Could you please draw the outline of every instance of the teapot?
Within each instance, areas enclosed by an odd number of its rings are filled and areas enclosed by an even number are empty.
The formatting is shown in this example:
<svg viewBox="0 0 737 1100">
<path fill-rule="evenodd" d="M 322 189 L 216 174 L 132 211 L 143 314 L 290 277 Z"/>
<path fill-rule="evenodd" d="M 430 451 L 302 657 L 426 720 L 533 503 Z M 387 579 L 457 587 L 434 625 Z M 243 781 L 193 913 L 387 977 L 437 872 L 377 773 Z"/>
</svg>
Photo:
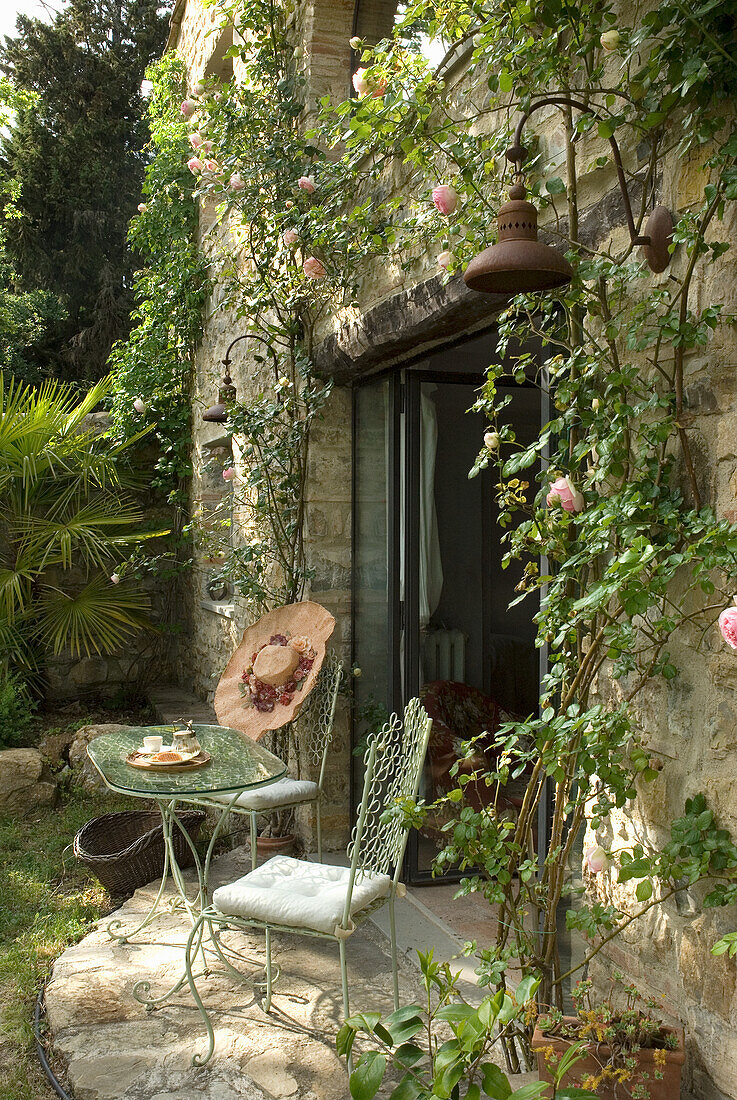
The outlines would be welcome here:
<svg viewBox="0 0 737 1100">
<path fill-rule="evenodd" d="M 192 721 L 191 720 L 186 723 L 186 728 L 182 729 L 173 729 L 172 736 L 172 748 L 176 751 L 188 754 L 195 754 L 202 750 L 194 730 Z M 183 718 L 180 722 L 184 722 Z"/>
</svg>

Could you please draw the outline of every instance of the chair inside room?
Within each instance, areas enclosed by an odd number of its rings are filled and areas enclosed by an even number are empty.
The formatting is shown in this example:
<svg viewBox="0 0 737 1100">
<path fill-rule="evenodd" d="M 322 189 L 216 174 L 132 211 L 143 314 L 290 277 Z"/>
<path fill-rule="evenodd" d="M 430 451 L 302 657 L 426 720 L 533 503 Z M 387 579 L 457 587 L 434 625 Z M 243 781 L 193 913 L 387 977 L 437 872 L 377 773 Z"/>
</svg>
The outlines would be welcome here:
<svg viewBox="0 0 737 1100">
<path fill-rule="evenodd" d="M 231 806 L 231 813 L 249 814 L 252 871 L 257 867 L 257 815 L 311 803 L 315 805 L 317 852 L 318 860 L 322 861 L 322 801 L 328 752 L 332 739 L 337 699 L 342 676 L 343 664 L 332 652 L 325 659 L 315 686 L 293 723 L 299 757 L 307 762 L 317 780 L 287 776 L 274 783 L 242 794 Z M 217 800 L 227 804 L 233 796 L 227 795 L 216 796 Z"/>
<path fill-rule="evenodd" d="M 273 931 L 335 940 L 339 946 L 344 1017 L 350 1016 L 345 942 L 372 911 L 387 903 L 389 907 L 394 1006 L 399 1006 L 396 934 L 394 908 L 395 898 L 405 891 L 399 880 L 408 836 L 398 812 L 388 814 L 400 801 L 416 797 L 432 723 L 418 699 L 407 704 L 402 721 L 395 715 L 369 741 L 365 757 L 365 776 L 361 802 L 347 853 L 349 865 L 345 867 L 277 856 L 238 880 L 215 889 L 212 905 L 204 910 L 192 930 L 187 944 L 186 965 L 190 988 L 207 1028 L 208 1047 L 203 1055 L 194 1054 L 193 1065 L 205 1065 L 214 1051 L 214 1031 L 193 975 L 193 964 L 207 927 L 221 961 L 242 981 L 244 976 L 228 961 L 218 940 L 217 927 L 265 929 L 265 990 L 263 1006 L 267 1013 L 271 1007 L 273 981 L 271 937 Z"/>
</svg>

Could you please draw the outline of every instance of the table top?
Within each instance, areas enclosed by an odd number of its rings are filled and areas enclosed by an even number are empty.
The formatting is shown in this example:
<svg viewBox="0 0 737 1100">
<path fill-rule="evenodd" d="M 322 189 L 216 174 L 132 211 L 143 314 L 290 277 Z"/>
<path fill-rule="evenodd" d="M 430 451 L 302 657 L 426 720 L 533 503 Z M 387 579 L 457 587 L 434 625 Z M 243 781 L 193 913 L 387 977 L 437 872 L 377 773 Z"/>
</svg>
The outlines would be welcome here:
<svg viewBox="0 0 737 1100">
<path fill-rule="evenodd" d="M 174 727 L 163 726 L 127 727 L 114 733 L 104 734 L 90 742 L 87 749 L 90 759 L 109 787 L 117 791 L 141 797 L 169 796 L 174 797 L 201 796 L 246 790 L 268 785 L 286 774 L 286 765 L 262 746 L 238 731 L 216 725 L 193 725 L 202 748 L 208 751 L 212 758 L 208 765 L 185 772 L 146 771 L 127 764 L 125 758 L 131 752 L 141 747 L 143 735 L 161 733 L 166 744 Z"/>
</svg>

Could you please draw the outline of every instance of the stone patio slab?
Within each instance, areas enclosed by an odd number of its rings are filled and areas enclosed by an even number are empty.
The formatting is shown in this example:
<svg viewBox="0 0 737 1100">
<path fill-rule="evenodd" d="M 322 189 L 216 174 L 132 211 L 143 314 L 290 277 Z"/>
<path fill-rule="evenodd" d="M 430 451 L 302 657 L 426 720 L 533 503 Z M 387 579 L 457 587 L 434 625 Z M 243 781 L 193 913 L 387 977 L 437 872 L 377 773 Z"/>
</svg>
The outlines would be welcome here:
<svg viewBox="0 0 737 1100">
<path fill-rule="evenodd" d="M 298 936 L 274 936 L 273 959 L 281 969 L 269 1016 L 262 1010 L 260 990 L 221 973 L 212 973 L 197 984 L 212 1017 L 216 1036 L 215 1054 L 206 1067 L 192 1067 L 191 1056 L 206 1047 L 206 1031 L 186 985 L 160 1008 L 150 1013 L 131 996 L 134 984 L 148 978 L 153 996 L 167 989 L 180 975 L 189 923 L 183 913 L 165 914 L 127 945 L 112 941 L 105 930 L 111 918 L 133 928 L 149 908 L 154 891 L 151 885 L 136 894 L 57 960 L 46 993 L 46 1006 L 53 1056 L 66 1067 L 66 1076 L 76 1100 L 344 1100 L 349 1095 L 345 1066 L 335 1054 L 335 1036 L 343 1017 L 337 944 Z M 352 1009 L 392 1010 L 389 942 L 371 922 L 367 922 L 347 941 Z M 263 965 L 263 935 L 228 931 L 222 942 L 245 958 L 235 963 L 246 974 L 256 974 Z M 251 865 L 248 850 L 238 849 L 215 861 L 213 885 L 241 876 Z M 400 960 L 400 992 L 404 1003 L 417 999 L 420 975 L 413 966 Z"/>
</svg>

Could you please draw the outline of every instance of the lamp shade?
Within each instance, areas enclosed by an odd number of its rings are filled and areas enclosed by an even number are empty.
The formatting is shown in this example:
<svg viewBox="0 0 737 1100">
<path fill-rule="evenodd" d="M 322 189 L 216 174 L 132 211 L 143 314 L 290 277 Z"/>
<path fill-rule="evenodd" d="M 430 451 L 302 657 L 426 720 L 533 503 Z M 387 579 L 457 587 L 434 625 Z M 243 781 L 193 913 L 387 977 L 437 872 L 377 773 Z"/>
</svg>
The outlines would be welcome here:
<svg viewBox="0 0 737 1100">
<path fill-rule="evenodd" d="M 511 296 L 520 293 L 551 290 L 566 285 L 571 281 L 573 273 L 571 266 L 559 251 L 537 240 L 537 211 L 533 204 L 525 200 L 526 191 L 523 185 L 515 184 L 510 190 L 510 200 L 500 208 L 498 215 L 498 241 L 474 257 L 464 273 L 464 280 L 471 290 Z"/>
<path fill-rule="evenodd" d="M 228 419 L 228 406 L 235 400 L 236 394 L 236 389 L 228 372 L 226 374 L 220 387 L 218 397 L 218 402 L 206 409 L 202 416 L 203 421 L 215 423 L 225 423 Z"/>
</svg>

